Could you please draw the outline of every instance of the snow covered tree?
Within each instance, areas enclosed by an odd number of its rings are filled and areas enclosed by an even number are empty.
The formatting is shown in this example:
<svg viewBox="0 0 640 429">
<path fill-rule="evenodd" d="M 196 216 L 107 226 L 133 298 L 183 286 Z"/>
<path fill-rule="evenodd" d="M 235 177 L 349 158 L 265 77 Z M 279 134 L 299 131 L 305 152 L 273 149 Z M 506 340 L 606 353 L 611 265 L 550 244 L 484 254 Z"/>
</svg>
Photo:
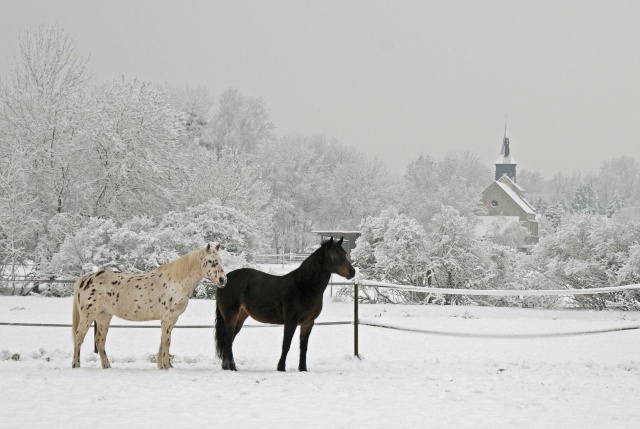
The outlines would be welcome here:
<svg viewBox="0 0 640 429">
<path fill-rule="evenodd" d="M 206 88 L 202 87 L 192 87 L 188 84 L 182 87 L 174 86 L 166 83 L 161 85 L 157 85 L 158 90 L 165 95 L 166 100 L 174 110 L 181 113 L 182 122 L 185 132 L 183 135 L 185 145 L 193 144 L 207 146 L 211 144 L 208 136 L 210 124 L 214 102 Z"/>
<path fill-rule="evenodd" d="M 595 183 L 599 195 L 604 205 L 608 205 L 615 195 L 628 205 L 640 202 L 640 164 L 636 160 L 629 156 L 621 156 L 620 158 L 603 161 L 600 168 L 600 172 Z"/>
<path fill-rule="evenodd" d="M 223 206 L 238 210 L 252 219 L 265 237 L 270 237 L 274 210 L 270 203 L 272 189 L 262 180 L 262 175 L 258 167 L 249 163 L 245 158 L 233 153 L 229 148 L 222 149 L 219 154 L 211 150 L 200 147 L 196 147 L 189 153 L 190 163 L 194 169 L 188 187 L 189 203 L 196 205 L 215 199 Z"/>
<path fill-rule="evenodd" d="M 362 275 L 366 278 L 392 283 L 425 286 L 429 283 L 430 268 L 426 246 L 426 234 L 422 226 L 416 221 L 399 212 L 394 207 L 390 207 L 375 217 L 370 216 L 363 220 L 360 225 L 361 235 L 351 255 Z M 387 291 L 381 288 L 373 288 L 374 292 L 363 291 L 368 300 L 379 302 L 422 302 L 428 299 L 428 295 L 402 291 Z"/>
<path fill-rule="evenodd" d="M 613 217 L 617 213 L 624 207 L 624 203 L 622 199 L 618 195 L 615 191 L 613 195 L 610 199 L 605 209 L 605 213 L 608 218 Z"/>
<path fill-rule="evenodd" d="M 468 216 L 476 215 L 480 209 L 480 196 L 492 176 L 490 170 L 482 164 L 477 156 L 468 152 L 449 154 L 439 161 L 434 161 L 428 156 L 423 155 L 409 164 L 404 179 L 404 185 L 399 193 L 402 202 L 401 207 L 406 213 L 419 221 L 422 225 L 427 226 L 432 217 L 439 212 L 442 205 L 454 207 L 458 212 Z"/>
<path fill-rule="evenodd" d="M 558 228 L 564 216 L 569 213 L 569 209 L 568 205 L 564 199 L 561 200 L 554 204 L 548 207 L 544 214 L 545 217 L 550 221 L 553 228 L 556 229 Z"/>
<path fill-rule="evenodd" d="M 259 145 L 274 138 L 273 130 L 275 128 L 269 117 L 268 110 L 263 100 L 259 98 L 251 98 L 242 96 L 236 89 L 230 88 L 219 97 L 219 108 L 212 118 L 210 144 L 212 148 L 219 152 L 225 147 L 229 147 L 234 154 L 245 154 L 254 152 Z"/>
<path fill-rule="evenodd" d="M 574 172 L 569 176 L 565 175 L 562 173 L 555 174 L 547 183 L 547 195 L 550 202 L 554 203 L 563 199 L 566 201 L 570 201 L 573 197 L 579 184 L 581 183 L 581 177 L 580 173 Z"/>
<path fill-rule="evenodd" d="M 526 240 L 530 235 L 529 229 L 518 222 L 509 221 L 511 222 L 501 222 L 497 220 L 490 224 L 487 233 L 488 238 L 493 242 L 501 245 L 511 247 L 515 249 L 520 248 L 524 245 Z"/>
<path fill-rule="evenodd" d="M 571 209 L 572 213 L 597 214 L 600 212 L 600 206 L 593 182 L 591 181 L 585 184 L 579 184 L 577 189 L 571 202 Z"/>
<path fill-rule="evenodd" d="M 235 209 L 221 206 L 217 200 L 212 201 L 178 212 L 169 212 L 158 222 L 147 216 L 136 216 L 120 225 L 113 220 L 93 217 L 81 220 L 82 225 L 75 233 L 66 237 L 50 261 L 45 261 L 39 268 L 40 274 L 53 277 L 82 275 L 100 268 L 108 267 L 128 272 L 144 272 L 152 270 L 208 243 L 218 243 L 222 245 L 221 256 L 224 267 L 228 271 L 249 265 L 248 261 L 264 248 L 264 239 L 251 219 Z"/>
<path fill-rule="evenodd" d="M 94 92 L 96 109 L 92 117 L 92 134 L 87 138 L 83 152 L 85 157 L 82 171 L 84 187 L 78 190 L 78 204 L 80 211 L 89 215 L 125 220 L 135 215 L 161 215 L 181 204 L 187 182 L 186 161 L 182 159 L 183 153 L 179 147 L 179 139 L 184 129 L 179 114 L 166 103 L 163 95 L 149 85 L 136 81 L 129 82 L 122 78 L 104 84 Z"/>
<path fill-rule="evenodd" d="M 632 256 L 635 255 L 637 245 L 640 241 L 640 223 L 621 223 L 608 220 L 602 216 L 583 214 L 568 216 L 564 219 L 556 233 L 541 240 L 534 250 L 532 264 L 536 269 L 545 274 L 545 281 L 560 287 L 573 288 L 597 288 L 638 282 L 636 263 Z M 602 295 L 576 295 L 573 299 L 585 308 L 603 309 L 611 303 L 628 303 L 631 295 L 618 293 Z M 637 305 L 637 298 L 631 297 L 632 301 Z"/>
<path fill-rule="evenodd" d="M 440 212 L 435 215 L 430 223 L 426 246 L 429 252 L 428 256 L 431 268 L 434 272 L 434 286 L 449 288 L 465 288 L 480 289 L 488 287 L 492 278 L 495 274 L 495 267 L 491 260 L 489 250 L 491 245 L 482 239 L 476 230 L 474 221 L 462 215 L 452 207 L 442 206 Z M 465 298 L 461 296 L 445 296 L 445 302 L 450 303 L 464 302 Z"/>
<path fill-rule="evenodd" d="M 19 41 L 20 53 L 0 92 L 0 144 L 6 149 L 18 145 L 22 150 L 22 167 L 30 176 L 29 189 L 25 189 L 29 196 L 35 198 L 41 213 L 50 215 L 69 211 L 69 200 L 73 194 L 71 177 L 80 162 L 74 151 L 84 136 L 84 114 L 86 110 L 85 95 L 88 76 L 86 72 L 87 60 L 77 53 L 74 40 L 61 29 L 42 25 L 33 30 L 22 34 Z"/>
<path fill-rule="evenodd" d="M 179 211 L 171 212 L 165 215 L 158 225 L 159 230 L 167 230 L 177 237 L 181 237 L 179 243 L 185 240 L 189 243 L 194 240 L 203 245 L 208 242 L 217 242 L 221 244 L 223 249 L 231 253 L 244 256 L 247 260 L 252 261 L 258 252 L 264 251 L 268 238 L 253 219 L 236 209 L 221 205 L 218 200 L 213 199 L 205 203 Z M 186 253 L 186 246 L 182 249 L 177 248 L 181 252 Z"/>
<path fill-rule="evenodd" d="M 260 166 L 263 181 L 270 187 L 272 199 L 270 203 L 274 210 L 273 233 L 275 252 L 300 252 L 309 244 L 316 242 L 317 237 L 311 233 L 315 224 L 320 218 L 320 214 L 328 188 L 327 178 L 332 176 L 334 166 L 327 165 L 323 149 L 323 138 L 319 136 L 308 137 L 300 135 L 283 137 L 277 140 L 264 142 L 260 147 L 255 157 L 255 162 Z"/>
<path fill-rule="evenodd" d="M 367 215 L 378 212 L 383 208 L 394 202 L 394 196 L 397 185 L 382 163 L 378 160 L 369 161 L 363 153 L 353 150 L 346 151 L 341 163 L 335 165 L 333 171 L 328 170 L 323 178 L 322 186 L 317 193 L 319 197 L 318 201 L 317 222 L 327 229 L 354 229 Z"/>
<path fill-rule="evenodd" d="M 18 161 L 10 158 L 0 165 L 0 278 L 9 280 L 29 273 L 24 270 L 31 270 L 33 263 L 33 255 L 36 245 L 36 237 L 41 228 L 43 216 L 39 211 L 38 199 L 28 192 L 29 187 L 26 183 L 28 178 Z"/>
</svg>

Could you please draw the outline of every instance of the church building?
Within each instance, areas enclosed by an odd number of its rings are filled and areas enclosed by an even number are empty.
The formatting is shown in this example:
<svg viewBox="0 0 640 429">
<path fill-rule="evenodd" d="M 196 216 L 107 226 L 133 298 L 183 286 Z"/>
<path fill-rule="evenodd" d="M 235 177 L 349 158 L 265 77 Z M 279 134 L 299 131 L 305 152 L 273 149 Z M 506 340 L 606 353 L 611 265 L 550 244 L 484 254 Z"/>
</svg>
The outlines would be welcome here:
<svg viewBox="0 0 640 429">
<path fill-rule="evenodd" d="M 538 243 L 538 223 L 536 211 L 524 197 L 524 190 L 516 183 L 516 170 L 517 164 L 511 153 L 510 143 L 505 126 L 505 131 L 500 154 L 495 164 L 495 181 L 488 186 L 482 193 L 482 204 L 486 211 L 486 216 L 481 216 L 481 223 L 486 226 L 493 222 L 500 222 L 505 224 L 509 222 L 518 222 L 529 230 L 530 234 L 525 243 L 523 251 Z"/>
</svg>

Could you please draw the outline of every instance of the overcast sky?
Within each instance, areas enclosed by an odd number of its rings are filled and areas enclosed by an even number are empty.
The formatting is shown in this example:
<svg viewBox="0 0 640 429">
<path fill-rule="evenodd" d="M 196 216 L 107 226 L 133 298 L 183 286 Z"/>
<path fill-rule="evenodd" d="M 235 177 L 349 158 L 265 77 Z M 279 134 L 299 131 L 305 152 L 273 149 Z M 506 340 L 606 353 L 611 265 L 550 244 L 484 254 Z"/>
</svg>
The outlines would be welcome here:
<svg viewBox="0 0 640 429">
<path fill-rule="evenodd" d="M 80 54 L 91 55 L 90 66 L 94 78 L 101 82 L 123 74 L 126 78 L 180 85 L 205 86 L 216 100 L 223 91 L 233 86 L 245 96 L 263 98 L 279 135 L 320 133 L 363 150 L 385 162 L 394 173 L 403 173 L 406 164 L 423 152 L 439 159 L 449 151 L 473 151 L 491 168 L 499 153 L 506 120 L 513 154 L 520 170 L 537 170 L 547 178 L 558 172 L 597 171 L 602 161 L 629 154 L 640 162 L 640 1 L 287 1 L 56 1 L 0 0 L 0 77 L 4 79 L 17 51 L 19 31 L 34 29 L 39 23 L 58 24 L 77 40 Z"/>
</svg>

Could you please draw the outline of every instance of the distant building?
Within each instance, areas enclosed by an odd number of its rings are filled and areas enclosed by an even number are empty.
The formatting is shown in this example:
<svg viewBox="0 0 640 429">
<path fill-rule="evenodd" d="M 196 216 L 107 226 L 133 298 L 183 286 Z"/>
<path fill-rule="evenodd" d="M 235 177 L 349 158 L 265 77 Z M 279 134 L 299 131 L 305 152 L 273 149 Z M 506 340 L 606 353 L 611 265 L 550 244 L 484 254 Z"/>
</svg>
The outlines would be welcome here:
<svg viewBox="0 0 640 429">
<path fill-rule="evenodd" d="M 517 164 L 511 153 L 510 143 L 505 127 L 505 132 L 500 155 L 496 161 L 496 170 L 495 181 L 488 186 L 482 193 L 482 204 L 486 210 L 486 216 L 481 216 L 481 225 L 486 225 L 497 220 L 501 220 L 505 222 L 516 221 L 530 230 L 530 236 L 526 239 L 525 248 L 530 247 L 538 243 L 539 238 L 538 231 L 538 216 L 534 208 L 524 197 L 524 190 L 516 184 L 516 168 Z"/>
<path fill-rule="evenodd" d="M 342 246 L 350 257 L 351 252 L 356 246 L 356 240 L 360 237 L 361 233 L 360 231 L 352 231 L 330 230 L 322 230 L 320 231 L 312 231 L 319 236 L 321 241 L 327 240 L 333 237 L 335 241 L 343 238 Z"/>
</svg>

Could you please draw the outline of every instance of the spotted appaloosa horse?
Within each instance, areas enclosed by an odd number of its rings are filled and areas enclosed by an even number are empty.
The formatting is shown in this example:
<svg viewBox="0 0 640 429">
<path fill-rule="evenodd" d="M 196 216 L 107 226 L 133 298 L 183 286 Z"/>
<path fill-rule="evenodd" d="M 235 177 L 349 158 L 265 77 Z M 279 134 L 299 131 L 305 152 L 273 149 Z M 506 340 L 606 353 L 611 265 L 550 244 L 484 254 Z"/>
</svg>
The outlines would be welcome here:
<svg viewBox="0 0 640 429">
<path fill-rule="evenodd" d="M 342 247 L 342 238 L 336 242 L 331 238 L 312 254 L 295 270 L 283 276 L 276 276 L 252 269 L 245 268 L 229 272 L 227 288 L 216 290 L 216 315 L 215 334 L 217 354 L 222 359 L 222 368 L 226 370 L 236 370 L 232 349 L 233 342 L 242 327 L 245 320 L 250 316 L 256 320 L 265 323 L 284 324 L 284 336 L 281 356 L 277 366 L 278 371 L 285 371 L 285 362 L 296 328 L 300 325 L 300 357 L 298 369 L 307 372 L 306 357 L 309 337 L 315 320 L 322 311 L 323 295 L 332 273 L 338 274 L 348 279 L 354 278 L 355 272 L 346 252 Z"/>
<path fill-rule="evenodd" d="M 169 351 L 172 331 L 179 317 L 186 309 L 189 297 L 204 276 L 223 288 L 226 284 L 226 277 L 218 253 L 220 245 L 213 247 L 209 244 L 205 249 L 195 250 L 146 274 L 128 274 L 102 270 L 79 278 L 75 283 L 73 305 L 73 328 L 74 352 L 72 368 L 80 368 L 80 349 L 86 334 L 95 319 L 97 323 L 96 343 L 103 368 L 111 368 L 105 350 L 106 335 L 113 315 L 131 321 L 161 320 L 162 333 L 160 346 L 157 358 L 158 369 L 166 369 L 171 367 Z"/>
</svg>

